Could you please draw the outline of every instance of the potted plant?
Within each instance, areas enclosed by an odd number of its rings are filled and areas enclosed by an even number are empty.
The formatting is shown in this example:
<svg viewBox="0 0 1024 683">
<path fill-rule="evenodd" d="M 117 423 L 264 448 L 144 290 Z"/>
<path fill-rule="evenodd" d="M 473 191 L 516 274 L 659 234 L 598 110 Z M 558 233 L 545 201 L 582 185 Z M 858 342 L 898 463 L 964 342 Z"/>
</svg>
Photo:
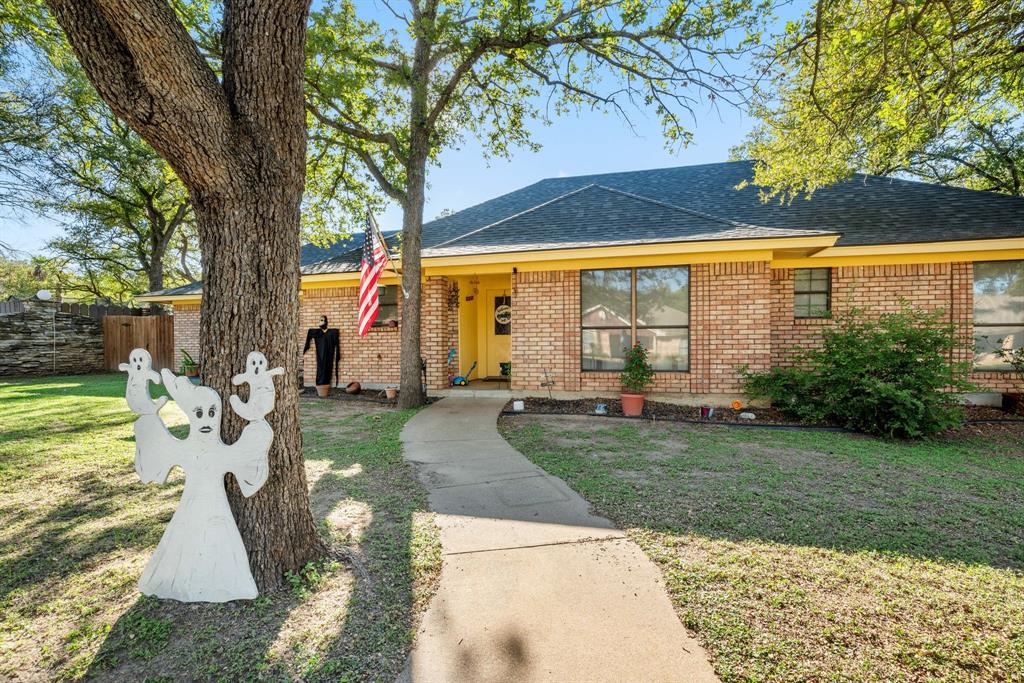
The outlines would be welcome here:
<svg viewBox="0 0 1024 683">
<path fill-rule="evenodd" d="M 1024 383 L 1024 345 L 1015 349 L 1000 349 L 1000 355 L 1004 361 L 1010 364 L 1012 372 L 1020 382 Z M 1011 414 L 1024 414 L 1024 394 L 1017 392 L 1004 392 L 1002 395 L 1002 409 Z"/>
<path fill-rule="evenodd" d="M 189 353 L 188 351 L 183 348 L 180 349 L 182 356 L 181 365 L 179 373 L 191 379 L 199 376 L 199 369 L 198 364 Z"/>
<path fill-rule="evenodd" d="M 624 368 L 620 376 L 622 391 L 620 396 L 622 404 L 623 414 L 627 416 L 640 416 L 643 410 L 644 400 L 644 392 L 653 380 L 654 372 L 648 360 L 648 354 L 646 349 L 641 343 L 637 343 L 630 348 L 626 347 L 627 354 Z"/>
</svg>

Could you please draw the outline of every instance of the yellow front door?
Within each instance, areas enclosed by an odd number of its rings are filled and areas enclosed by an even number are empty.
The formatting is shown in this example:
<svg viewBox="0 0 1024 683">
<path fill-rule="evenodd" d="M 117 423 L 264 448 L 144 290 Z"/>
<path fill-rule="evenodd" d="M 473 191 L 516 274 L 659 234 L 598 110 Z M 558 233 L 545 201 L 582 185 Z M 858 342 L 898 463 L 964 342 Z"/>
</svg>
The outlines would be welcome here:
<svg viewBox="0 0 1024 683">
<path fill-rule="evenodd" d="M 485 377 L 501 377 L 501 363 L 511 362 L 511 291 L 507 288 L 501 289 L 486 289 L 482 307 L 481 321 L 484 327 L 486 353 L 483 364 L 485 371 L 480 374 Z"/>
</svg>

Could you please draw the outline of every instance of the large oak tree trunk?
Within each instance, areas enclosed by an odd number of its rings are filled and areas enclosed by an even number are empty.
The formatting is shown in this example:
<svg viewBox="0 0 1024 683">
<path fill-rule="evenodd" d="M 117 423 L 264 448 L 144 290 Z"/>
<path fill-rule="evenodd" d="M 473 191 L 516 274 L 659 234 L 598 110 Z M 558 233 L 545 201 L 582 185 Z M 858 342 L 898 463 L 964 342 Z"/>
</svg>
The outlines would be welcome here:
<svg viewBox="0 0 1024 683">
<path fill-rule="evenodd" d="M 402 254 L 402 278 L 404 297 L 401 318 L 401 350 L 399 407 L 410 408 L 423 405 L 426 399 L 421 370 L 423 361 L 421 347 L 421 240 L 425 197 L 426 167 L 430 146 L 430 139 L 427 121 L 428 75 L 431 68 L 429 56 L 429 41 L 424 32 L 426 26 L 416 26 L 418 33 L 414 50 L 412 87 L 410 92 L 409 153 L 406 162 L 406 190 L 403 211 Z"/>
<path fill-rule="evenodd" d="M 280 585 L 285 571 L 297 570 L 323 549 L 309 509 L 298 418 L 297 387 L 299 209 L 304 186 L 306 132 L 303 87 L 304 42 L 310 0 L 225 0 L 223 14 L 221 81 L 213 71 L 166 0 L 47 0 L 94 86 L 113 111 L 163 155 L 188 188 L 200 236 L 205 276 L 200 330 L 203 378 L 225 398 L 234 390 L 229 378 L 242 371 L 248 351 L 263 350 L 272 366 L 285 367 L 275 411 L 268 416 L 276 434 L 269 455 L 269 481 L 250 499 L 243 499 L 233 482 L 228 491 L 258 587 L 264 592 Z M 230 444 L 239 434 L 243 422 L 229 410 L 225 411 L 224 438 Z"/>
<path fill-rule="evenodd" d="M 271 472 L 264 487 L 253 497 L 245 499 L 233 481 L 229 487 L 229 498 L 248 552 L 251 568 L 259 587 L 275 587 L 285 572 L 297 569 L 318 555 L 321 547 L 309 506 L 299 421 L 297 380 L 299 356 L 297 332 L 299 325 L 299 252 L 298 205 L 301 194 L 292 189 L 256 181 L 235 195 L 199 199 L 195 206 L 204 264 L 204 296 L 202 300 L 200 336 L 204 383 L 217 389 L 225 397 L 231 392 L 231 376 L 244 368 L 246 355 L 253 350 L 265 351 L 271 366 L 283 366 L 286 372 L 279 378 L 276 408 L 268 417 L 275 436 L 269 460 Z M 223 424 L 225 441 L 235 440 L 245 423 L 228 409 Z M 247 197 L 260 196 L 258 206 Z"/>
<path fill-rule="evenodd" d="M 407 196 L 403 212 L 402 255 L 402 283 L 404 300 L 401 312 L 401 353 L 399 407 L 406 408 L 421 406 L 425 401 L 421 369 L 421 310 L 422 306 L 421 269 L 420 253 L 424 203 L 425 161 L 418 170 L 410 163 Z"/>
</svg>

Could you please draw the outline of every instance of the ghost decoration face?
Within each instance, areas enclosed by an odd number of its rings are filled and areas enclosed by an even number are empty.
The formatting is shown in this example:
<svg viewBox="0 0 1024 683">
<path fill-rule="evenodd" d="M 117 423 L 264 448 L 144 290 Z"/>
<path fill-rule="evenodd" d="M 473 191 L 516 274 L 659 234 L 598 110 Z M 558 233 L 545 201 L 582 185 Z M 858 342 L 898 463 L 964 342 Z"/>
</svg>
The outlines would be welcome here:
<svg viewBox="0 0 1024 683">
<path fill-rule="evenodd" d="M 266 371 L 267 360 L 262 353 L 254 351 L 248 354 L 246 363 L 247 369 L 252 375 L 259 375 L 261 371 Z"/>
<path fill-rule="evenodd" d="M 152 370 L 152 358 L 150 353 L 146 349 L 137 348 L 131 352 L 129 360 L 129 365 L 133 366 L 136 371 Z"/>
<path fill-rule="evenodd" d="M 222 412 L 222 402 L 218 393 L 209 387 L 192 385 L 187 379 L 184 383 L 176 382 L 176 390 L 175 397 L 189 421 L 190 429 L 187 441 L 195 441 L 202 444 L 215 443 L 220 443 Z"/>
</svg>

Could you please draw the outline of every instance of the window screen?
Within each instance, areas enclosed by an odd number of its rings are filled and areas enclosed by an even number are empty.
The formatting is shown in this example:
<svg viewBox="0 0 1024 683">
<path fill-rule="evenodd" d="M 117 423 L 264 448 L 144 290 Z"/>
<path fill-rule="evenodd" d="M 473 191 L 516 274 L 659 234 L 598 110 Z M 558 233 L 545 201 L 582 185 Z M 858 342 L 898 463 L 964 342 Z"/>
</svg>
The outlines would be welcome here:
<svg viewBox="0 0 1024 683">
<path fill-rule="evenodd" d="M 811 268 L 809 269 L 795 269 L 794 286 L 794 317 L 803 318 L 826 317 L 830 309 L 830 292 L 831 268 Z"/>
</svg>

